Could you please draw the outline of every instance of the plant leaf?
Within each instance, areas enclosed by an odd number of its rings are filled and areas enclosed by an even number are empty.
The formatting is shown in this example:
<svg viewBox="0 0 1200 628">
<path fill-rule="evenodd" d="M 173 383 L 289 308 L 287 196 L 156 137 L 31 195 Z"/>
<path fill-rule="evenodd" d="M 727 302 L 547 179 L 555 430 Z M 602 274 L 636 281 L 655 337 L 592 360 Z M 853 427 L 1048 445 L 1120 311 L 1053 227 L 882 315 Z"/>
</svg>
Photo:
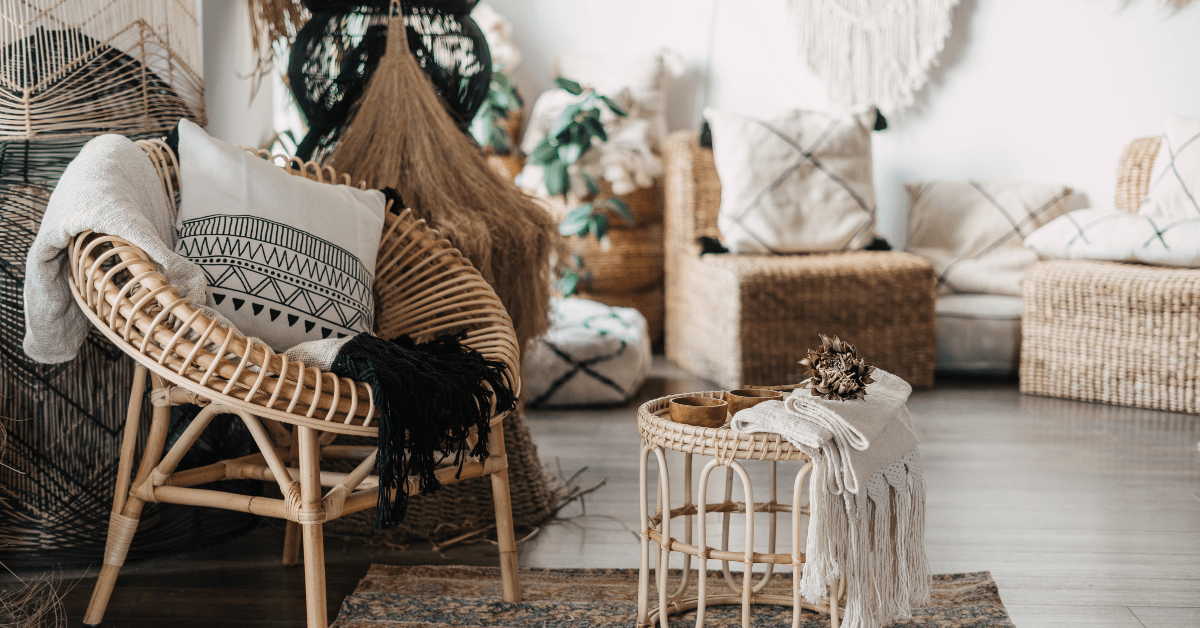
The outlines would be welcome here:
<svg viewBox="0 0 1200 628">
<path fill-rule="evenodd" d="M 559 226 L 559 231 L 561 235 L 567 236 L 579 234 L 581 230 L 586 233 L 589 228 L 591 217 L 594 207 L 592 204 L 584 204 L 569 211 L 564 217 Z"/>
<path fill-rule="evenodd" d="M 548 193 L 553 196 L 565 196 L 567 191 L 568 183 L 568 164 L 557 158 L 544 165 L 545 171 L 544 178 L 547 188 Z"/>
<path fill-rule="evenodd" d="M 558 148 L 558 155 L 561 160 L 569 164 L 576 163 L 584 151 L 584 147 L 579 144 L 573 143 L 568 143 L 560 144 Z"/>
<path fill-rule="evenodd" d="M 589 194 L 594 195 L 599 194 L 600 190 L 598 185 L 590 175 L 583 173 L 583 177 Z"/>
<path fill-rule="evenodd" d="M 583 89 L 579 83 L 565 78 L 560 77 L 555 79 L 555 82 L 557 86 L 574 95 L 578 95 L 582 93 Z"/>
<path fill-rule="evenodd" d="M 607 96 L 600 96 L 600 98 L 611 111 L 616 115 L 622 117 L 627 117 L 628 113 L 613 100 Z"/>
<path fill-rule="evenodd" d="M 609 228 L 609 222 L 607 217 L 602 214 L 593 214 L 590 221 L 591 231 L 597 240 L 603 239 Z"/>
<path fill-rule="evenodd" d="M 611 198 L 606 201 L 606 206 L 614 211 L 630 225 L 633 225 L 635 221 L 634 215 L 626 202 L 619 198 Z"/>
<path fill-rule="evenodd" d="M 558 288 L 565 298 L 574 295 L 578 289 L 580 281 L 580 277 L 577 272 L 568 270 L 563 272 L 558 283 Z"/>
<path fill-rule="evenodd" d="M 546 166 L 549 162 L 557 159 L 558 155 L 557 148 L 549 142 L 548 138 L 544 138 L 529 155 L 528 160 L 530 164 Z"/>
<path fill-rule="evenodd" d="M 595 118 L 588 117 L 583 119 L 583 126 L 589 130 L 591 134 L 599 138 L 603 142 L 607 142 L 608 138 L 607 134 L 602 124 Z"/>
</svg>

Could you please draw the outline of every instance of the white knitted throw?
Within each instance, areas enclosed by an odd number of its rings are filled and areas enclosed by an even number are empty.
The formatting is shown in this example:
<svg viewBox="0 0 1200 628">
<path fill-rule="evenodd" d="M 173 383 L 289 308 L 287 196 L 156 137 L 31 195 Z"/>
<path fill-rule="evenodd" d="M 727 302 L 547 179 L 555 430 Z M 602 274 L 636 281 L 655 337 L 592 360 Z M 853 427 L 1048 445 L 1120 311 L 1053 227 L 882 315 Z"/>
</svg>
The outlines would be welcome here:
<svg viewBox="0 0 1200 628">
<path fill-rule="evenodd" d="M 810 520 L 800 593 L 813 604 L 828 595 L 828 586 L 844 575 L 848 579 L 845 628 L 880 628 L 912 617 L 911 609 L 929 604 L 931 578 L 923 544 L 924 530 L 925 488 L 917 442 L 905 404 L 912 387 L 895 375 L 876 369 L 864 399 L 848 401 L 831 401 L 812 396 L 808 389 L 798 389 L 783 401 L 769 401 L 737 413 L 731 422 L 734 430 L 745 433 L 777 433 L 812 457 L 814 467 L 810 480 Z"/>
<path fill-rule="evenodd" d="M 24 303 L 26 330 L 23 347 L 29 357 L 41 363 L 58 363 L 74 359 L 91 326 L 73 299 L 68 281 L 67 248 L 71 238 L 87 230 L 120 237 L 142 249 L 182 296 L 227 327 L 229 322 L 206 304 L 206 278 L 203 269 L 175 251 L 176 238 L 174 205 L 151 161 L 137 145 L 121 135 L 103 135 L 89 141 L 64 172 L 50 198 L 37 235 L 27 255 Z M 301 356 L 307 365 L 326 370 L 347 338 L 305 342 L 287 351 L 290 360 Z"/>
<path fill-rule="evenodd" d="M 913 93 L 927 83 L 929 70 L 942 50 L 951 29 L 951 12 L 960 0 L 791 0 L 799 30 L 800 46 L 810 68 L 827 82 L 831 102 L 838 107 L 872 105 L 889 113 L 913 103 Z"/>
</svg>

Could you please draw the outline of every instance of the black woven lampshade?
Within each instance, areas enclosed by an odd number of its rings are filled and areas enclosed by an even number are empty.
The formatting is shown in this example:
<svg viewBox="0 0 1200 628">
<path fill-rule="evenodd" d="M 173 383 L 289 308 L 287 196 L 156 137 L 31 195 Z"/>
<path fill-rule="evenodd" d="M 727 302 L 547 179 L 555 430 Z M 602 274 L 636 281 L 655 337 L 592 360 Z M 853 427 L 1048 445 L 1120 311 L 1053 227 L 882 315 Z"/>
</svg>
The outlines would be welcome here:
<svg viewBox="0 0 1200 628">
<path fill-rule="evenodd" d="M 386 49 L 386 27 L 391 4 L 386 0 L 357 1 L 335 0 L 309 0 L 305 4 L 313 15 L 296 37 L 289 60 L 288 77 L 291 89 L 310 129 L 296 152 L 304 160 L 323 158 L 335 143 L 348 119 L 351 110 Z M 487 95 L 491 78 L 491 57 L 483 33 L 469 15 L 479 0 L 410 0 L 403 3 L 409 47 L 417 61 L 430 78 L 438 94 L 464 133 Z"/>
</svg>

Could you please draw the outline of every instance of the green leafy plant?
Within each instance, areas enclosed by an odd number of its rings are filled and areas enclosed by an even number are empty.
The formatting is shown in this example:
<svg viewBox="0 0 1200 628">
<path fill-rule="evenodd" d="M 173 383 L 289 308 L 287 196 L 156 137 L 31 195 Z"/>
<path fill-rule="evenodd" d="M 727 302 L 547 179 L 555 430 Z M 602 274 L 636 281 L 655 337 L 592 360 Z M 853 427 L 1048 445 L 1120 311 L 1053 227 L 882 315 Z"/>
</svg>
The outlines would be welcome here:
<svg viewBox="0 0 1200 628">
<path fill-rule="evenodd" d="M 512 149 L 509 131 L 505 123 L 512 112 L 520 109 L 523 103 L 516 90 L 515 86 L 507 75 L 498 71 L 493 71 L 488 94 L 479 109 L 470 126 L 470 132 L 474 139 L 483 147 L 490 147 L 496 154 L 503 155 L 510 154 Z"/>
<path fill-rule="evenodd" d="M 595 143 L 607 142 L 608 136 L 601 120 L 602 106 L 617 116 L 624 117 L 628 115 L 612 98 L 598 94 L 592 89 L 585 89 L 577 82 L 559 77 L 555 83 L 570 94 L 583 97 L 580 101 L 565 108 L 549 131 L 529 156 L 528 163 L 543 167 L 545 185 L 549 194 L 567 199 L 571 190 L 570 167 L 580 162 Z M 613 214 L 631 224 L 635 221 L 626 202 L 615 197 L 585 203 L 572 209 L 564 217 L 558 229 L 563 236 L 576 235 L 584 238 L 590 233 L 600 241 L 606 236 L 610 223 L 609 215 Z M 594 198 L 600 193 L 599 185 L 588 173 L 581 173 L 587 196 Z"/>
<path fill-rule="evenodd" d="M 581 283 L 590 282 L 590 272 L 584 268 L 584 262 L 581 256 L 577 254 L 572 254 L 567 262 L 560 264 L 558 270 L 558 280 L 556 285 L 557 289 L 565 298 L 576 294 Z"/>
</svg>

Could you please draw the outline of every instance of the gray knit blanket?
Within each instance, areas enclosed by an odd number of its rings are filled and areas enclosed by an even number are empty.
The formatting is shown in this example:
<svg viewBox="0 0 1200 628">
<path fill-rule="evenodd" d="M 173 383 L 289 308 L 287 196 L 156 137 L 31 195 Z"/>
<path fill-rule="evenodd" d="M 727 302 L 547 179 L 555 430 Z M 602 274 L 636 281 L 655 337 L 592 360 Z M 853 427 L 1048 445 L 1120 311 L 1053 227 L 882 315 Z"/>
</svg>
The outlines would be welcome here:
<svg viewBox="0 0 1200 628">
<path fill-rule="evenodd" d="M 895 375 L 876 369 L 863 399 L 845 401 L 827 400 L 812 396 L 808 389 L 800 388 L 782 401 L 769 401 L 736 413 L 731 428 L 744 433 L 777 433 L 810 456 L 814 465 L 809 485 L 810 519 L 800 593 L 813 604 L 828 596 L 828 586 L 844 576 L 847 583 L 845 628 L 880 628 L 912 617 L 911 608 L 928 605 L 931 581 L 924 545 L 925 490 L 918 444 L 905 403 L 912 387 Z"/>
</svg>

